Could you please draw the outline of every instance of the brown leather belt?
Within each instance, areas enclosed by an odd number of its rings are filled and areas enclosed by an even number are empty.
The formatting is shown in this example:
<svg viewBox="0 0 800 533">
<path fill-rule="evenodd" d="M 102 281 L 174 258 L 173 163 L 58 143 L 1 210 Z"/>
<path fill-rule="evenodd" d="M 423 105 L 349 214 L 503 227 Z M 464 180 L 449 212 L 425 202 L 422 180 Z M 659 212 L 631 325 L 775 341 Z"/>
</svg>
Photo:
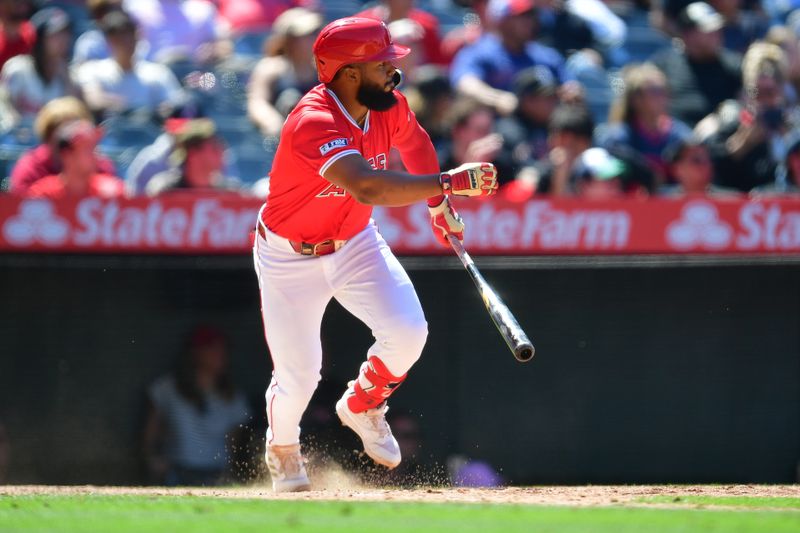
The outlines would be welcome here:
<svg viewBox="0 0 800 533">
<path fill-rule="evenodd" d="M 333 253 L 341 248 L 348 241 L 344 240 L 338 240 L 331 239 L 318 243 L 314 243 L 300 242 L 287 240 L 295 252 L 302 255 L 315 256 L 323 256 Z M 263 224 L 257 223 L 257 232 L 262 238 L 266 240 L 266 235 Z"/>
</svg>

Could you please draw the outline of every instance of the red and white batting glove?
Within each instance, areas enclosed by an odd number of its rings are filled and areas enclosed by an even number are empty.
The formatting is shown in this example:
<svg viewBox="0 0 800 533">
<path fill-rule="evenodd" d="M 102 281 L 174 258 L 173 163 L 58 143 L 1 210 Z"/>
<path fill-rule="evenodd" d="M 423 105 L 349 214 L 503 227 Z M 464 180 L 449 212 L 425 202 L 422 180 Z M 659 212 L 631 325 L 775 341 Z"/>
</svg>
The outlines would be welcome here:
<svg viewBox="0 0 800 533">
<path fill-rule="evenodd" d="M 445 196 L 439 205 L 432 207 L 428 207 L 431 217 L 431 225 L 435 236 L 438 242 L 444 246 L 449 248 L 450 244 L 447 238 L 447 234 L 452 234 L 461 241 L 463 241 L 464 224 L 460 216 L 458 215 L 450 204 L 449 199 Z"/>
<path fill-rule="evenodd" d="M 495 193 L 498 187 L 497 178 L 497 172 L 495 166 L 491 163 L 480 162 L 476 163 L 466 163 L 452 170 L 447 171 L 440 174 L 440 180 L 443 192 L 461 196 L 474 196 L 491 195 Z"/>
</svg>

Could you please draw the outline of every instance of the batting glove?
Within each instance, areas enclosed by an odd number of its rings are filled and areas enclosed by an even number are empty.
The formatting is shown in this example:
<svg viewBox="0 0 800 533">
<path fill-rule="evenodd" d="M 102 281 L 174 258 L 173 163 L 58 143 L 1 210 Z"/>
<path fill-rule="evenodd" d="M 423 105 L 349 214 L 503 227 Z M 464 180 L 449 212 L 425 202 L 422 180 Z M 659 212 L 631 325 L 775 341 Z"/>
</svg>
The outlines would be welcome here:
<svg viewBox="0 0 800 533">
<path fill-rule="evenodd" d="M 428 207 L 431 217 L 431 224 L 434 235 L 439 243 L 446 247 L 450 246 L 447 235 L 452 234 L 461 241 L 463 241 L 464 224 L 460 216 L 458 215 L 450 204 L 449 199 L 445 196 L 440 204 L 434 207 Z"/>
<path fill-rule="evenodd" d="M 454 195 L 465 196 L 472 196 L 491 195 L 496 192 L 498 186 L 497 179 L 497 172 L 495 167 L 492 163 L 481 162 L 477 163 L 466 163 L 454 169 L 440 174 L 440 182 L 444 192 L 448 192 Z"/>
</svg>

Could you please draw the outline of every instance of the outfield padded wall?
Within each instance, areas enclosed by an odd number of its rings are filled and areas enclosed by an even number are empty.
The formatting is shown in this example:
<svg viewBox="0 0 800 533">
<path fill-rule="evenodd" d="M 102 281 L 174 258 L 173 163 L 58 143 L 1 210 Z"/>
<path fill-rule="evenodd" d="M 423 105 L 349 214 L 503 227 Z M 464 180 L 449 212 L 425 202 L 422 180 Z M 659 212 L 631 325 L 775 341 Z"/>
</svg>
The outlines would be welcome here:
<svg viewBox="0 0 800 533">
<path fill-rule="evenodd" d="M 420 420 L 425 458 L 442 462 L 453 452 L 491 462 L 513 483 L 795 482 L 800 454 L 800 272 L 795 265 L 588 267 L 565 268 L 555 258 L 549 267 L 484 270 L 485 277 L 496 286 L 536 344 L 536 358 L 525 365 L 516 362 L 495 330 L 467 275 L 452 263 L 409 269 L 427 314 L 431 334 L 423 357 L 392 401 L 392 410 L 409 412 Z M 200 258 L 70 257 L 32 256 L 0 259 L 0 417 L 12 439 L 11 483 L 142 483 L 139 434 L 147 384 L 170 367 L 189 328 L 198 321 L 217 323 L 231 336 L 234 376 L 255 407 L 256 441 L 263 430 L 263 394 L 271 367 L 260 321 L 255 277 L 246 260 L 213 261 Z M 365 327 L 333 303 L 322 326 L 326 359 L 323 375 L 335 392 L 355 373 L 372 339 Z"/>
</svg>

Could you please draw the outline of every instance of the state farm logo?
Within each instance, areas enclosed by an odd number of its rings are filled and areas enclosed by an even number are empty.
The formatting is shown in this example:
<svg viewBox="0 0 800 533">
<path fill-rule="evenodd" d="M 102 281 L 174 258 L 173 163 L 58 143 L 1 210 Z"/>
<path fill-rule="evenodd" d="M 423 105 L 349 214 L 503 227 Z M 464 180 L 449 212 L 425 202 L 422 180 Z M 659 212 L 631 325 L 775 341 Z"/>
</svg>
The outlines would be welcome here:
<svg viewBox="0 0 800 533">
<path fill-rule="evenodd" d="M 19 205 L 18 214 L 8 219 L 3 227 L 3 235 L 9 243 L 19 246 L 27 246 L 35 243 L 39 243 L 51 246 L 56 246 L 64 243 L 67 239 L 70 227 L 67 221 L 55 213 L 53 204 L 48 200 L 38 199 L 24 201 Z"/>
<path fill-rule="evenodd" d="M 68 247 L 81 249 L 102 248 L 141 249 L 248 249 L 249 235 L 258 211 L 256 205 L 249 202 L 229 204 L 214 198 L 201 198 L 189 203 L 138 200 L 111 201 L 90 197 L 60 207 L 60 214 L 55 211 L 57 203 L 44 199 L 28 199 L 20 202 L 15 213 L 5 221 L 0 220 L 3 241 L 14 247 L 41 245 L 53 249 Z"/>
<path fill-rule="evenodd" d="M 680 219 L 671 223 L 667 226 L 666 235 L 667 241 L 673 248 L 683 251 L 695 248 L 701 248 L 713 250 L 718 250 L 728 247 L 732 240 L 734 233 L 730 225 L 720 219 L 716 206 L 704 201 L 695 201 L 687 203 L 683 208 Z"/>
</svg>

